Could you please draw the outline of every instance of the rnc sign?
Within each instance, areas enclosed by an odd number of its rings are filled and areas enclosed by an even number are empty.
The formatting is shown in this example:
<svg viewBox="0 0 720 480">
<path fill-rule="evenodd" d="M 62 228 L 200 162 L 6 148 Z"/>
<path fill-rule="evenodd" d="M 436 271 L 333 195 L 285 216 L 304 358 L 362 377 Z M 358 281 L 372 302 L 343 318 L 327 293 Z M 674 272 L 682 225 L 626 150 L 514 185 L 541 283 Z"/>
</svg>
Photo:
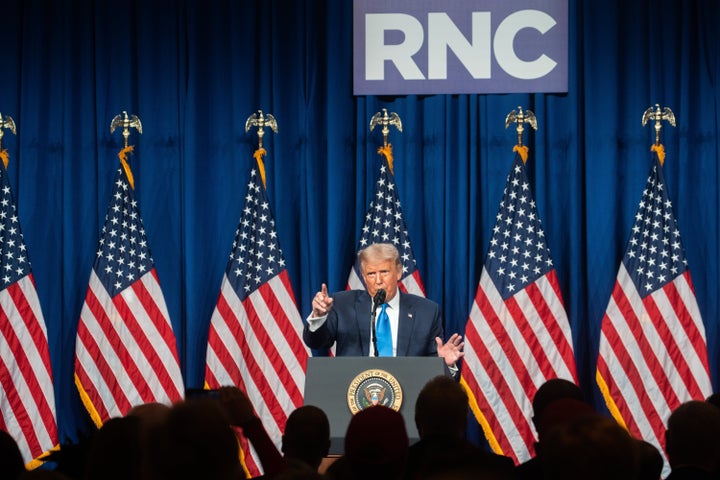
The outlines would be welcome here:
<svg viewBox="0 0 720 480">
<path fill-rule="evenodd" d="M 354 95 L 367 95 L 548 92 L 568 92 L 568 0 L 354 0 L 353 30 L 354 78 Z"/>
</svg>

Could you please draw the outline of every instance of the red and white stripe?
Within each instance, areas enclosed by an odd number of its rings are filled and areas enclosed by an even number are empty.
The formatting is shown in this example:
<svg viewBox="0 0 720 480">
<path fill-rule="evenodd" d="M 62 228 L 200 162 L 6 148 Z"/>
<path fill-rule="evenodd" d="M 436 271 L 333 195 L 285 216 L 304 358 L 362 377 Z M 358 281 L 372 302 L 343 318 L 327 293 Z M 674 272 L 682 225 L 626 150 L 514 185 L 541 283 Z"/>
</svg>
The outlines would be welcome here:
<svg viewBox="0 0 720 480">
<path fill-rule="evenodd" d="M 217 304 L 211 319 L 208 342 L 206 373 L 206 384 L 210 389 L 233 384 L 246 392 L 271 439 L 280 448 L 282 435 L 287 418 L 291 412 L 303 404 L 306 365 L 310 352 L 301 339 L 303 323 L 296 305 L 287 270 L 283 270 L 254 291 L 242 302 L 225 274 Z M 251 473 L 257 475 L 260 471 L 258 459 L 253 451 L 250 459 L 246 457 L 246 463 Z"/>
<path fill-rule="evenodd" d="M 680 404 L 692 399 L 703 400 L 712 393 L 704 328 L 688 270 L 643 299 L 639 294 L 623 263 L 621 263 L 614 289 L 602 322 L 597 370 L 598 382 L 613 415 L 626 426 L 633 435 L 652 443 L 664 451 L 664 433 L 669 415 Z"/>
<path fill-rule="evenodd" d="M 154 268 L 116 296 L 111 297 L 93 269 L 78 326 L 76 345 L 75 372 L 77 386 L 84 402 L 97 426 L 111 418 L 124 415 L 134 406 L 150 402 L 170 403 L 183 399 L 184 391 L 175 338 L 166 305 L 155 270 Z"/>
<path fill-rule="evenodd" d="M 510 457 L 518 464 L 531 458 L 536 437 L 532 421 L 532 399 L 540 386 L 550 378 L 563 378 L 577 382 L 577 377 L 570 328 L 559 289 L 555 270 L 551 271 L 504 301 L 484 267 L 465 331 L 464 363 L 460 381 L 467 387 L 472 409 L 478 419 L 493 450 Z"/>
<path fill-rule="evenodd" d="M 35 287 L 33 275 L 30 273 L 0 292 L 0 428 L 10 433 L 16 441 L 25 462 L 29 463 L 57 445 L 58 441 L 53 384 L 46 327 Z"/>
</svg>

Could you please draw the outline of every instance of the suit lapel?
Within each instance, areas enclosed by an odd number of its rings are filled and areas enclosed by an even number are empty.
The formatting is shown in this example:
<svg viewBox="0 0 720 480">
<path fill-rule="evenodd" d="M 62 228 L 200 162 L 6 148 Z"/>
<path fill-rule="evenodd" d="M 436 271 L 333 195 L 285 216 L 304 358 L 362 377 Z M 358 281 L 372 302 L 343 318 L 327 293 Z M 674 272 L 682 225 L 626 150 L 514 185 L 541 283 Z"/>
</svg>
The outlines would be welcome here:
<svg viewBox="0 0 720 480">
<path fill-rule="evenodd" d="M 414 308 L 413 303 L 408 296 L 399 291 L 400 299 L 400 307 L 398 321 L 397 350 L 397 356 L 408 356 L 409 350 L 411 335 L 414 325 Z"/>
<path fill-rule="evenodd" d="M 372 302 L 368 293 L 364 292 L 357 297 L 355 305 L 356 322 L 359 334 L 360 342 L 359 347 L 360 349 L 359 356 L 367 356 L 370 349 L 370 329 Z"/>
</svg>

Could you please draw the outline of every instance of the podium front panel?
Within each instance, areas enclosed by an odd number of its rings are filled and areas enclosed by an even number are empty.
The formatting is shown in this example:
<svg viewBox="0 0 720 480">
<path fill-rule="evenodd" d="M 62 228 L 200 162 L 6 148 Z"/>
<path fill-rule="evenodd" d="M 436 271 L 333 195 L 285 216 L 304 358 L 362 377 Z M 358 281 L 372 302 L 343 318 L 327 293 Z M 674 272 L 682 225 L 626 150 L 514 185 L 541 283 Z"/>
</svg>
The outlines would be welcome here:
<svg viewBox="0 0 720 480">
<path fill-rule="evenodd" d="M 358 377 L 372 375 L 372 371 L 388 372 L 399 384 L 402 394 L 402 401 L 398 410 L 403 416 L 410 443 L 417 441 L 418 435 L 414 420 L 415 404 L 418 394 L 427 381 L 436 376 L 450 374 L 442 358 L 436 357 L 312 357 L 308 358 L 304 397 L 304 404 L 317 406 L 327 414 L 330 424 L 331 444 L 330 455 L 342 455 L 344 451 L 344 438 L 347 427 L 353 414 L 348 398 L 351 386 L 357 383 Z"/>
</svg>

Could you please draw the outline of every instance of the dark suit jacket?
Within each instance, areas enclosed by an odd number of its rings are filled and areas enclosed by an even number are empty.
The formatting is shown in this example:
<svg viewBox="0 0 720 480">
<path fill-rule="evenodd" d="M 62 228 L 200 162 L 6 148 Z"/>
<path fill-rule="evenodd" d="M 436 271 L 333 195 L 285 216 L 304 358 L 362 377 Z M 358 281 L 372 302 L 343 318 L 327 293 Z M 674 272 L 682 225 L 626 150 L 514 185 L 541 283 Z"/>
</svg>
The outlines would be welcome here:
<svg viewBox="0 0 720 480">
<path fill-rule="evenodd" d="M 326 349 L 336 343 L 335 356 L 367 356 L 370 349 L 370 331 L 372 300 L 366 290 L 350 290 L 338 292 L 333 295 L 333 307 L 329 313 L 326 321 L 316 332 L 310 332 L 306 324 L 303 333 L 303 340 L 310 349 Z M 439 306 L 434 302 L 422 297 L 398 291 L 400 303 L 397 342 L 397 356 L 437 356 L 437 348 L 435 337 L 443 337 L 443 329 Z"/>
</svg>

